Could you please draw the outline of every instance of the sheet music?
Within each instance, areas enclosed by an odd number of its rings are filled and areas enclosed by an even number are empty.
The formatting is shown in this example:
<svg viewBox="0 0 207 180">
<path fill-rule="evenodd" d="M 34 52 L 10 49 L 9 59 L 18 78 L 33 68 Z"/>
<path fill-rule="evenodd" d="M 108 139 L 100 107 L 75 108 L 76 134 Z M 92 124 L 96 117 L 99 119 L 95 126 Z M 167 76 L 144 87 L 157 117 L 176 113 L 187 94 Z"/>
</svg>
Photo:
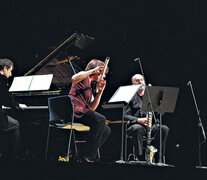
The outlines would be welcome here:
<svg viewBox="0 0 207 180">
<path fill-rule="evenodd" d="M 33 76 L 24 76 L 20 77 L 14 77 L 12 84 L 9 90 L 9 92 L 24 91 L 28 91 L 29 88 L 32 80 Z"/>
<path fill-rule="evenodd" d="M 38 75 L 34 76 L 32 82 L 30 86 L 29 91 L 42 90 L 48 90 L 50 87 L 52 81 L 53 75 L 54 74 L 50 74 L 46 75 Z"/>
<path fill-rule="evenodd" d="M 48 90 L 50 87 L 52 81 L 53 75 L 54 74 L 49 74 L 45 75 L 38 75 L 28 76 L 14 77 L 12 84 L 9 90 L 9 92 L 29 91 L 46 90 Z"/>
<path fill-rule="evenodd" d="M 120 86 L 114 94 L 109 101 L 109 103 L 116 102 L 123 102 L 123 101 L 127 103 L 129 103 L 132 98 L 141 86 L 142 85 L 129 85 L 127 86 Z"/>
</svg>

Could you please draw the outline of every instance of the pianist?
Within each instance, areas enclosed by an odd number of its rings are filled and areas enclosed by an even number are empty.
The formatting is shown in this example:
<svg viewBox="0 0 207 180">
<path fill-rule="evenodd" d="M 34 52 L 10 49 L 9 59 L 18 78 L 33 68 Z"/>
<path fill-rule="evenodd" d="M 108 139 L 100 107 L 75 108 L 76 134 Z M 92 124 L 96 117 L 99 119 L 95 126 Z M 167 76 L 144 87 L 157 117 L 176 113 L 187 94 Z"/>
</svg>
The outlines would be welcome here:
<svg viewBox="0 0 207 180">
<path fill-rule="evenodd" d="M 73 81 L 71 89 L 69 93 L 73 100 L 75 115 L 75 122 L 79 122 L 90 127 L 90 132 L 88 137 L 83 159 L 87 162 L 92 162 L 96 159 L 97 153 L 97 149 L 101 147 L 106 139 L 107 139 L 109 135 L 111 130 L 105 123 L 106 119 L 103 115 L 95 111 L 99 104 L 103 92 L 106 84 L 106 80 L 100 80 L 100 75 L 103 71 L 104 62 L 94 59 L 87 64 L 85 71 L 82 71 L 72 76 L 72 81 Z M 91 81 L 93 81 L 99 82 L 98 85 L 99 90 L 95 97 L 92 93 Z"/>
<path fill-rule="evenodd" d="M 18 150 L 19 138 L 19 122 L 11 117 L 6 115 L 2 110 L 2 106 L 5 106 L 10 107 L 13 109 L 20 109 L 26 106 L 27 105 L 22 104 L 18 104 L 14 99 L 8 92 L 7 79 L 8 78 L 12 76 L 13 64 L 12 60 L 6 59 L 0 59 L 0 158 L 7 158 L 11 159 L 16 158 Z"/>
</svg>

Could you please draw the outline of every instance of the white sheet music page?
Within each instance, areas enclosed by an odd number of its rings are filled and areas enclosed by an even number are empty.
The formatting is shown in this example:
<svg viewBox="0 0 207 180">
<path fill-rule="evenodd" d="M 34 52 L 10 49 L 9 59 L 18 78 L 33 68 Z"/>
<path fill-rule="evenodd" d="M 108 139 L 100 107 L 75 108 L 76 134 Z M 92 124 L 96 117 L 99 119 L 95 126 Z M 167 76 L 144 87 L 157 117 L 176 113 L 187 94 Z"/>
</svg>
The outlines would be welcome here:
<svg viewBox="0 0 207 180">
<path fill-rule="evenodd" d="M 28 91 L 32 80 L 33 76 L 23 76 L 19 77 L 14 77 L 12 84 L 10 87 L 9 92 L 13 92 L 24 91 Z"/>
<path fill-rule="evenodd" d="M 49 74 L 45 75 L 37 75 L 33 76 L 32 82 L 29 89 L 31 91 L 44 90 L 48 90 L 50 87 L 52 81 L 53 75 L 54 74 Z"/>
<path fill-rule="evenodd" d="M 132 98 L 141 86 L 142 85 L 129 85 L 127 86 L 120 86 L 114 94 L 109 101 L 109 103 L 118 102 L 123 102 L 123 101 L 127 103 L 129 103 Z"/>
<path fill-rule="evenodd" d="M 9 90 L 9 92 L 13 92 L 28 91 L 35 91 L 48 90 L 50 87 L 52 81 L 53 75 L 54 74 L 48 74 L 46 75 L 36 75 L 28 76 L 14 77 L 12 84 Z"/>
</svg>

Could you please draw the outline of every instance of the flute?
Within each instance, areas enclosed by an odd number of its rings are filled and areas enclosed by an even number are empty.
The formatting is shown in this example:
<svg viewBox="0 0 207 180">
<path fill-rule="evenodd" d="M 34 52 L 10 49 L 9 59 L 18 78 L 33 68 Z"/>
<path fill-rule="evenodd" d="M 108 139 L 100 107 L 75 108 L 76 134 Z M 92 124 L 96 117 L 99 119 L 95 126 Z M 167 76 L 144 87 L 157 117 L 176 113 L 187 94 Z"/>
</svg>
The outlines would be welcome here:
<svg viewBox="0 0 207 180">
<path fill-rule="evenodd" d="M 100 92 L 99 91 L 99 89 L 98 85 L 101 80 L 103 80 L 103 78 L 106 72 L 107 68 L 110 58 L 111 57 L 106 57 L 105 62 L 104 68 L 102 73 L 99 75 L 101 75 L 99 81 L 97 83 L 96 89 L 96 93 Z"/>
</svg>

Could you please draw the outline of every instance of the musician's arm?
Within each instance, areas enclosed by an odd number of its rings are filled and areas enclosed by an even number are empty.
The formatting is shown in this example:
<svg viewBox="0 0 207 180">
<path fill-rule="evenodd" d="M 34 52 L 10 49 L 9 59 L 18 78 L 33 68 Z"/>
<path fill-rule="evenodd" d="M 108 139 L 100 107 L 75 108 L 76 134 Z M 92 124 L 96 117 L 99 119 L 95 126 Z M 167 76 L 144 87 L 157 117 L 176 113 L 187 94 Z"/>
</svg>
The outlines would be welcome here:
<svg viewBox="0 0 207 180">
<path fill-rule="evenodd" d="M 125 121 L 130 121 L 130 123 L 134 124 L 138 123 L 138 117 L 131 115 L 132 114 L 131 109 L 131 108 L 128 104 L 124 109 L 124 117 Z"/>
<path fill-rule="evenodd" d="M 130 105 L 129 105 L 125 107 L 124 111 L 124 115 L 125 121 L 129 121 L 131 125 L 132 124 L 138 124 L 136 123 L 141 124 L 146 126 L 147 124 L 147 119 L 146 117 L 142 117 L 140 118 L 132 115 L 132 111 Z"/>
<path fill-rule="evenodd" d="M 10 107 L 14 109 L 18 109 L 19 107 L 19 103 L 17 103 L 12 95 L 8 92 L 7 81 L 6 77 L 1 79 L 2 82 L 0 84 L 0 96 L 1 104 L 7 107 Z"/>
<path fill-rule="evenodd" d="M 72 82 L 77 83 L 94 74 L 100 74 L 103 68 L 104 67 L 96 67 L 96 68 L 86 71 L 81 71 L 78 73 L 72 76 Z"/>
<path fill-rule="evenodd" d="M 99 90 L 94 99 L 93 95 L 91 101 L 88 105 L 88 107 L 93 111 L 97 108 L 100 102 L 101 98 L 102 95 L 106 85 L 106 81 L 105 80 L 101 80 L 98 85 L 99 86 Z"/>
</svg>

